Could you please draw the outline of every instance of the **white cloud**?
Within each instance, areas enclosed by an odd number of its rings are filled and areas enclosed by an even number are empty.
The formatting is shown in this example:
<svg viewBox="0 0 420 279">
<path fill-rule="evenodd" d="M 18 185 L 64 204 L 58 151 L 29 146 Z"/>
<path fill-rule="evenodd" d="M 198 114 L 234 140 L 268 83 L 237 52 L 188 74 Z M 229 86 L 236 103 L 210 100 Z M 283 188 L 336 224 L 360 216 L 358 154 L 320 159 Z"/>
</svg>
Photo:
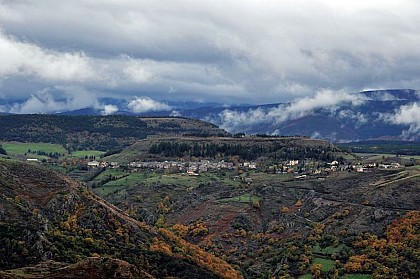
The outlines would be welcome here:
<svg viewBox="0 0 420 279">
<path fill-rule="evenodd" d="M 22 114 L 31 113 L 39 113 L 52 112 L 59 111 L 65 107 L 65 103 L 56 102 L 50 94 L 40 94 L 36 95 L 33 95 L 22 104 L 14 104 L 10 110 L 11 113 L 24 113 Z"/>
<path fill-rule="evenodd" d="M 170 116 L 175 117 L 180 117 L 183 115 L 178 111 L 175 110 L 171 112 Z"/>
<path fill-rule="evenodd" d="M 342 91 L 323 90 L 316 93 L 314 96 L 302 98 L 292 103 L 279 105 L 278 107 L 267 109 L 260 108 L 256 109 L 252 109 L 245 112 L 235 111 L 227 109 L 220 113 L 216 122 L 223 128 L 229 131 L 235 132 L 250 126 L 260 123 L 268 123 L 279 124 L 286 121 L 300 118 L 309 115 L 318 109 L 331 109 L 337 106 L 344 104 L 356 107 L 366 102 L 362 94 L 349 94 Z"/>
<path fill-rule="evenodd" d="M 88 58 L 81 52 L 76 52 L 72 53 L 68 52 L 63 53 L 55 51 L 44 49 L 34 44 L 20 41 L 12 37 L 0 32 L 0 77 L 15 76 L 21 76 L 36 77 L 42 79 L 53 81 L 79 81 L 95 79 L 95 74 L 91 66 Z"/>
<path fill-rule="evenodd" d="M 226 103 L 259 103 L 291 101 L 296 97 L 304 97 L 325 88 L 355 92 L 365 88 L 420 88 L 420 52 L 419 19 L 420 2 L 415 0 L 390 1 L 330 0 L 265 1 L 251 0 L 238 4 L 238 0 L 214 1 L 200 1 L 178 0 L 165 3 L 147 0 L 115 0 L 101 1 L 83 0 L 65 1 L 43 0 L 33 1 L 18 0 L 0 2 L 0 77 L 3 81 L 16 79 L 29 85 L 35 81 L 46 87 L 72 83 L 97 92 L 104 92 L 117 88 L 123 97 L 131 97 L 139 92 L 154 98 L 201 99 Z M 8 97 L 16 93 L 16 86 L 9 81 L 5 89 Z M 24 92 L 28 97 L 35 92 Z M 171 86 L 177 90 L 168 92 Z"/>
<path fill-rule="evenodd" d="M 339 119 L 344 120 L 342 121 L 347 121 L 351 120 L 355 122 L 355 127 L 358 128 L 363 125 L 368 123 L 370 117 L 358 111 L 351 110 L 347 109 L 344 110 L 340 110 L 335 114 L 334 115 Z M 347 124 L 343 123 L 343 127 L 344 126 Z"/>
<path fill-rule="evenodd" d="M 53 87 L 59 86 L 66 86 L 70 83 L 89 89 L 113 89 L 118 88 L 126 92 L 137 89 L 140 84 L 145 92 L 156 91 L 173 95 L 177 92 L 174 88 L 179 88 L 184 92 L 195 92 L 200 95 L 211 91 L 221 95 L 233 93 L 235 94 L 242 89 L 226 79 L 216 66 L 204 64 L 167 61 L 156 61 L 148 59 L 133 58 L 124 54 L 113 57 L 101 58 L 90 57 L 83 52 L 64 52 L 44 48 L 36 44 L 30 43 L 0 32 L 0 82 L 19 78 L 22 83 L 34 80 Z M 6 92 L 6 96 L 15 96 L 16 92 Z M 179 98 L 185 100 L 185 95 Z M 173 89 L 168 92 L 168 87 Z M 30 96 L 36 92 L 31 92 Z"/>
<path fill-rule="evenodd" d="M 129 80 L 131 80 L 136 83 L 145 83 L 151 80 L 153 76 L 147 64 L 147 61 L 136 60 L 134 59 L 130 59 L 128 64 L 124 70 L 123 71 Z"/>
<path fill-rule="evenodd" d="M 397 109 L 394 114 L 389 114 L 383 115 L 383 119 L 393 124 L 404 125 L 410 126 L 408 130 L 403 131 L 402 137 L 409 140 L 416 139 L 420 138 L 420 102 L 416 102 L 406 105 L 404 105 Z"/>
<path fill-rule="evenodd" d="M 313 132 L 311 136 L 310 137 L 310 138 L 315 139 L 322 139 L 322 136 L 318 131 L 314 131 L 316 132 Z"/>
<path fill-rule="evenodd" d="M 148 97 L 136 97 L 135 99 L 129 102 L 128 107 L 132 112 L 137 113 L 141 113 L 153 111 L 167 111 L 171 110 L 171 107 L 164 103 L 159 102 L 152 99 Z"/>
<path fill-rule="evenodd" d="M 10 113 L 26 114 L 31 113 L 52 113 L 79 109 L 88 107 L 92 107 L 96 108 L 99 107 L 95 94 L 92 92 L 87 92 L 82 88 L 69 86 L 69 87 L 48 88 L 36 93 L 32 94 L 27 100 L 22 103 L 14 103 L 9 110 Z"/>
<path fill-rule="evenodd" d="M 108 115 L 116 113 L 119 110 L 117 106 L 113 105 L 104 105 L 103 110 L 101 112 L 102 115 Z"/>
<path fill-rule="evenodd" d="M 25 20 L 21 17 L 23 16 L 16 11 L 0 3 L 0 19 L 1 17 L 2 21 L 11 22 L 17 22 L 21 23 Z"/>
</svg>

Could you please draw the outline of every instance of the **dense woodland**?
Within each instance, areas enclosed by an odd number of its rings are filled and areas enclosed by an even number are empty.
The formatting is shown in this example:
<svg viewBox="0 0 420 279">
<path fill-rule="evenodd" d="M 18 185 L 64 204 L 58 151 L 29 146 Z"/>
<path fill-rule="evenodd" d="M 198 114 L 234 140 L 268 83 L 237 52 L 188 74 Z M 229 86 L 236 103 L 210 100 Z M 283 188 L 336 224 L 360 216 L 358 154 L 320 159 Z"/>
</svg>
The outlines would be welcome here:
<svg viewBox="0 0 420 279">
<path fill-rule="evenodd" d="M 134 143 L 137 140 L 143 139 L 150 135 L 169 134 L 182 136 L 184 134 L 190 135 L 195 134 L 203 137 L 219 135 L 226 135 L 227 133 L 213 125 L 204 122 L 194 123 L 195 126 L 181 125 L 188 120 L 180 118 L 155 118 L 156 125 L 148 125 L 146 120 L 138 117 L 118 115 L 108 116 L 74 116 L 52 115 L 34 115 L 8 115 L 0 116 L 0 141 L 34 142 L 55 143 L 64 145 L 68 151 L 81 150 L 93 150 L 110 151 L 119 149 Z"/>
<path fill-rule="evenodd" d="M 363 153 L 376 153 L 387 154 L 410 155 L 420 155 L 420 146 L 417 142 L 403 141 L 367 141 L 363 142 L 358 142 L 346 143 L 338 144 L 341 148 L 350 152 Z"/>
<path fill-rule="evenodd" d="M 383 238 L 373 234 L 367 233 L 358 236 L 353 244 L 354 247 L 358 253 L 350 257 L 344 267 L 347 272 L 368 273 L 372 273 L 374 278 L 420 278 L 419 260 L 420 242 L 420 211 L 412 211 L 403 216 L 403 217 L 393 221 L 388 227 Z"/>
<path fill-rule="evenodd" d="M 337 160 L 343 162 L 343 157 L 338 157 L 333 153 L 338 150 L 333 147 L 313 147 L 291 146 L 286 144 L 282 144 L 278 142 L 272 142 L 268 145 L 258 144 L 248 145 L 250 144 L 233 143 L 231 144 L 225 143 L 171 142 L 165 142 L 167 141 L 154 144 L 150 146 L 149 152 L 153 154 L 160 154 L 166 157 L 178 157 L 189 156 L 209 158 L 223 157 L 238 156 L 245 160 L 254 160 L 262 156 L 267 156 L 277 160 L 302 159 L 312 159 L 330 162 L 328 161 Z"/>
<path fill-rule="evenodd" d="M 32 142 L 36 142 L 55 143 L 65 145 L 70 150 L 82 150 L 88 148 L 102 150 L 108 150 L 120 145 L 127 145 L 132 138 L 139 139 L 147 137 L 147 124 L 139 119 L 134 117 L 118 116 L 100 117 L 102 116 L 66 116 L 44 115 L 9 115 L 0 117 L 0 140 L 5 141 Z"/>
</svg>

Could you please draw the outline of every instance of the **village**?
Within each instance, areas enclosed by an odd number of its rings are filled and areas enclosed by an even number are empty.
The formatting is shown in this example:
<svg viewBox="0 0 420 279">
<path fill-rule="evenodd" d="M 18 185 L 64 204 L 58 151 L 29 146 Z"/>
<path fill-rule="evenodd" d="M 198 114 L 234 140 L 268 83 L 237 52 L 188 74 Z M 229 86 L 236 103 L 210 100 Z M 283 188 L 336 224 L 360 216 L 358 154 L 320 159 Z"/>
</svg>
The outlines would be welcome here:
<svg viewBox="0 0 420 279">
<path fill-rule="evenodd" d="M 209 160 L 191 161 L 133 161 L 127 165 L 123 165 L 116 162 L 98 161 L 97 160 L 86 162 L 87 167 L 91 169 L 100 168 L 106 169 L 108 168 L 115 169 L 122 168 L 127 169 L 131 172 L 136 172 L 144 170 L 155 171 L 161 171 L 170 170 L 174 173 L 180 173 L 191 176 L 197 176 L 201 173 L 225 170 L 240 170 L 242 173 L 252 171 L 259 172 L 282 175 L 292 175 L 297 179 L 301 179 L 310 176 L 324 176 L 330 173 L 340 171 L 354 171 L 359 173 L 370 172 L 374 170 L 387 170 L 404 168 L 404 165 L 394 162 L 385 164 L 373 163 L 340 164 L 338 161 L 334 161 L 326 163 L 316 162 L 308 160 L 290 160 L 275 164 L 265 165 L 252 161 L 236 162 L 227 162 L 224 160 L 213 162 Z"/>
</svg>

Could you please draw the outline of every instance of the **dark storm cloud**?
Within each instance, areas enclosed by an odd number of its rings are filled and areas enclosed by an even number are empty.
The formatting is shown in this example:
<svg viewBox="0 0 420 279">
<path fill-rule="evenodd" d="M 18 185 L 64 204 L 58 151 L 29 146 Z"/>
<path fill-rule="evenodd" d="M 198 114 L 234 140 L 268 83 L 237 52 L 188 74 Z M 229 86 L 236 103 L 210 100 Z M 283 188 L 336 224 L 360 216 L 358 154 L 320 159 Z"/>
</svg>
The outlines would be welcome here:
<svg viewBox="0 0 420 279">
<path fill-rule="evenodd" d="M 74 91 L 75 100 L 84 95 L 93 106 L 92 98 L 104 96 L 131 99 L 141 98 L 215 101 L 229 103 L 259 103 L 289 101 L 295 98 L 306 98 L 326 89 L 341 92 L 354 92 L 359 90 L 377 88 L 418 88 L 420 83 L 418 73 L 420 69 L 420 19 L 417 12 L 420 8 L 419 1 L 337 1 L 333 0 L 297 1 L 142 1 L 119 0 L 95 1 L 91 0 L 59 1 L 48 0 L 30 1 L 18 0 L 0 2 L 0 97 L 7 98 L 26 96 L 32 105 L 41 103 L 54 105 L 58 95 L 68 96 Z M 72 108 L 80 102 L 64 97 Z M 29 85 L 11 86 L 18 81 Z M 30 84 L 36 84 L 32 91 L 24 88 L 31 88 Z M 44 96 L 48 91 L 52 98 Z"/>
</svg>

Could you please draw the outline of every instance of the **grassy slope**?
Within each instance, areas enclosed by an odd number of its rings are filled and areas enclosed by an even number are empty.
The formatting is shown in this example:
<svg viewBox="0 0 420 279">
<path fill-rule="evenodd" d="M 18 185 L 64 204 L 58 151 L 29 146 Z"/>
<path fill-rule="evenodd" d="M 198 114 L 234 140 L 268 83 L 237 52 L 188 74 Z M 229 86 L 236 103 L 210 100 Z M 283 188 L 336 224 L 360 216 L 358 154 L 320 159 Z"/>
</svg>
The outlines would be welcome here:
<svg viewBox="0 0 420 279">
<path fill-rule="evenodd" d="M 56 153 L 67 154 L 67 150 L 61 145 L 60 144 L 40 143 L 29 143 L 9 142 L 3 142 L 1 144 L 8 154 L 24 155 L 26 153 L 30 150 L 33 152 L 40 151 L 48 153 Z"/>
<path fill-rule="evenodd" d="M 133 173 L 129 174 L 119 171 L 120 170 L 109 169 L 97 176 L 94 181 L 98 182 L 112 176 L 116 178 L 99 187 L 94 189 L 95 192 L 102 196 L 117 191 L 123 191 L 130 187 L 137 185 L 140 185 L 135 187 L 141 187 L 141 185 L 151 185 L 155 184 L 164 185 L 174 185 L 186 188 L 193 188 L 197 187 L 201 184 L 205 184 L 213 182 L 221 182 L 230 187 L 236 187 L 242 184 L 241 182 L 232 180 L 228 177 L 222 177 L 210 172 L 200 174 L 199 176 L 190 176 L 183 174 L 163 174 L 143 172 L 144 173 Z"/>
<path fill-rule="evenodd" d="M 106 153 L 102 151 L 92 150 L 88 150 L 86 151 L 78 151 L 72 152 L 71 156 L 73 157 L 80 158 L 85 158 L 85 156 L 91 157 L 89 156 L 95 156 L 97 160 L 102 155 Z"/>
</svg>

